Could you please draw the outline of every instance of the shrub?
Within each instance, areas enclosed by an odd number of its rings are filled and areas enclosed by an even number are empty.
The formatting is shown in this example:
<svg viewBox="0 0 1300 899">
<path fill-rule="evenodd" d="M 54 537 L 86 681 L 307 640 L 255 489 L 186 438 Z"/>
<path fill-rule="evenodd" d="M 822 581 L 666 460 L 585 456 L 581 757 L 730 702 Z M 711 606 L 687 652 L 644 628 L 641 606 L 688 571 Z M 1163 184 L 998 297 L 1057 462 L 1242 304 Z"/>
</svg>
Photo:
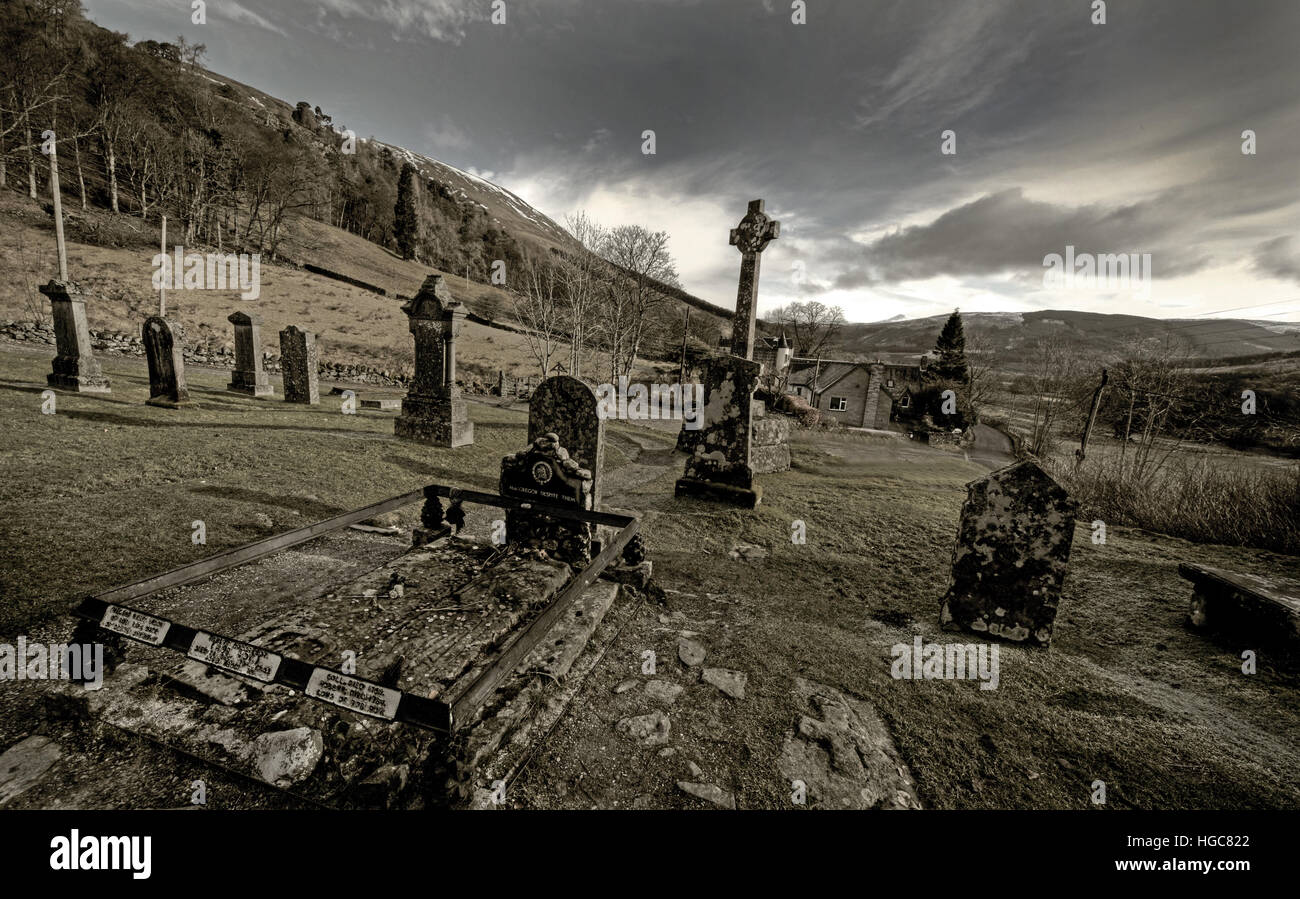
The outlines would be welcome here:
<svg viewBox="0 0 1300 899">
<path fill-rule="evenodd" d="M 1077 472 L 1070 462 L 1060 464 L 1055 474 L 1083 507 L 1084 520 L 1096 519 L 1139 527 L 1198 542 L 1256 547 L 1300 555 L 1300 467 L 1269 469 L 1249 464 L 1235 464 L 1232 457 L 1181 456 L 1175 457 L 1157 474 L 1142 481 L 1125 471 L 1122 475 L 1116 458 L 1089 460 Z"/>
</svg>

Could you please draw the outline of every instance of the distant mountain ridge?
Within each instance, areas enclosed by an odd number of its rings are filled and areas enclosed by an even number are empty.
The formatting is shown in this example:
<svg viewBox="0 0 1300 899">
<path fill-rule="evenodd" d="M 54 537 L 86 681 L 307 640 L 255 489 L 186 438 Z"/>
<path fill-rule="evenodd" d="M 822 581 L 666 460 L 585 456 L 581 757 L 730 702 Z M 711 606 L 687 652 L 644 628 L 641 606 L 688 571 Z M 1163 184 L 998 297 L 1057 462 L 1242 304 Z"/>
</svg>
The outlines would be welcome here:
<svg viewBox="0 0 1300 899">
<path fill-rule="evenodd" d="M 1001 363 L 1011 365 L 1026 360 L 1031 345 L 1040 338 L 1058 337 L 1084 351 L 1105 355 L 1119 355 L 1133 339 L 1171 338 L 1183 343 L 1194 358 L 1221 359 L 1300 351 L 1300 322 L 1261 322 L 1244 319 L 1156 319 L 1133 315 L 1057 310 L 1027 312 L 981 312 L 961 313 L 967 339 L 987 342 Z M 906 320 L 845 324 L 836 341 L 837 349 L 847 358 L 869 358 L 885 354 L 919 354 L 931 350 L 947 314 Z"/>
</svg>

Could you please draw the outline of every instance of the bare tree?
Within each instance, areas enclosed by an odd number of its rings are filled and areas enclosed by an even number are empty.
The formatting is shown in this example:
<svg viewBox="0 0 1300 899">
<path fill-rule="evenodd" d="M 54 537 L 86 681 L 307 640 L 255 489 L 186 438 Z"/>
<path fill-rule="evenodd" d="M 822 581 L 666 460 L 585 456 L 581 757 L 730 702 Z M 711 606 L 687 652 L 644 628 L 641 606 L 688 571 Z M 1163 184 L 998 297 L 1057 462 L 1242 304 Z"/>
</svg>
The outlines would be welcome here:
<svg viewBox="0 0 1300 899">
<path fill-rule="evenodd" d="M 576 378 L 581 376 L 583 355 L 587 348 L 593 311 L 601 292 L 602 281 L 606 276 L 606 265 L 599 255 L 607 237 L 607 231 L 583 211 L 566 217 L 568 230 L 583 249 L 574 253 L 561 253 L 556 260 L 563 287 L 564 303 L 564 326 L 569 339 L 569 373 Z"/>
<path fill-rule="evenodd" d="M 626 225 L 612 229 L 602 244 L 602 255 L 612 266 L 605 293 L 608 301 L 603 310 L 601 325 L 610 357 L 611 382 L 630 373 L 636 358 L 648 336 L 659 323 L 659 313 L 669 300 L 658 288 L 659 283 L 674 286 L 678 284 L 675 266 L 667 248 L 668 234 L 662 231 L 652 232 L 640 225 Z"/>
<path fill-rule="evenodd" d="M 543 378 L 548 378 L 561 345 L 556 336 L 566 310 L 560 275 L 556 267 L 530 254 L 525 260 L 514 285 L 508 292 L 516 318 L 524 327 L 525 342 L 539 367 Z"/>
<path fill-rule="evenodd" d="M 789 330 L 795 355 L 804 358 L 822 355 L 838 334 L 845 321 L 843 310 L 840 306 L 828 306 L 820 301 L 796 302 L 774 309 L 767 317 L 775 324 Z"/>
</svg>

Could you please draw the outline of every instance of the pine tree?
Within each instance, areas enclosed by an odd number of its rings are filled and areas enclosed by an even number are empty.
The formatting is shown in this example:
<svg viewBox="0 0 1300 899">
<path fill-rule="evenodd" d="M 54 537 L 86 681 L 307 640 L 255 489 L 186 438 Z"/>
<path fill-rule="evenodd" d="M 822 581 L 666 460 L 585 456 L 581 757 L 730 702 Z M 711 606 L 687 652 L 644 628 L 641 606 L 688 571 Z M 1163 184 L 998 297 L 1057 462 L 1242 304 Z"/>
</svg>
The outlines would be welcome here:
<svg viewBox="0 0 1300 899">
<path fill-rule="evenodd" d="M 965 343 L 963 325 L 959 312 L 955 309 L 944 326 L 937 340 L 934 350 L 938 358 L 930 367 L 929 375 L 934 380 L 966 385 L 970 383 L 970 374 L 965 355 Z"/>
<path fill-rule="evenodd" d="M 417 169 L 409 162 L 405 162 L 399 175 L 394 213 L 394 233 L 400 258 L 409 260 L 414 258 L 418 235 L 419 225 L 416 207 L 415 194 Z"/>
</svg>

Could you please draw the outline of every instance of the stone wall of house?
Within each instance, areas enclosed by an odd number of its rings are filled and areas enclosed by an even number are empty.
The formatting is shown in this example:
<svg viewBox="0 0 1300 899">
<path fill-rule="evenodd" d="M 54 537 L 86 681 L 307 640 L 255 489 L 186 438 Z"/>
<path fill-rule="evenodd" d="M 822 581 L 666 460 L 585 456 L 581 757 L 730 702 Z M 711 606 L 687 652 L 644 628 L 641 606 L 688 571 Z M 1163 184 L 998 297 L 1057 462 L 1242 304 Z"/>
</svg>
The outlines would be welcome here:
<svg viewBox="0 0 1300 899">
<path fill-rule="evenodd" d="M 849 427 L 861 427 L 866 409 L 867 391 L 871 376 L 869 371 L 863 367 L 859 367 L 829 388 L 823 391 L 819 397 L 817 407 L 822 413 L 824 419 L 830 419 Z M 844 411 L 831 411 L 831 400 L 835 397 L 844 397 L 848 403 Z"/>
</svg>

